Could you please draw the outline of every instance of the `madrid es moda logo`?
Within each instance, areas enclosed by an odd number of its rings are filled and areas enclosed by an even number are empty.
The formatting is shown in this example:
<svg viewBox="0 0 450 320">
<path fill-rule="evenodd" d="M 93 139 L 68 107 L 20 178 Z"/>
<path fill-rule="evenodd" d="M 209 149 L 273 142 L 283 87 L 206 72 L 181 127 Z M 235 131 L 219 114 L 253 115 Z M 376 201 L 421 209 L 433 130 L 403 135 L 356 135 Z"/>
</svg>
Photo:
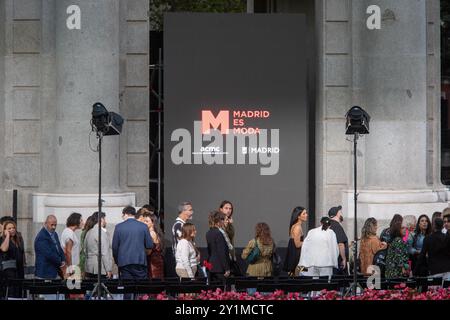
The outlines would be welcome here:
<svg viewBox="0 0 450 320">
<path fill-rule="evenodd" d="M 247 121 L 251 119 L 268 123 L 271 115 L 269 110 L 220 110 L 215 116 L 211 110 L 201 110 L 201 121 L 194 121 L 192 131 L 185 128 L 179 128 L 174 130 L 171 135 L 171 142 L 176 142 L 171 151 L 171 162 L 176 165 L 256 165 L 260 165 L 260 175 L 276 175 L 279 170 L 279 156 L 280 152 L 279 141 L 280 129 L 265 129 L 253 126 L 247 126 Z"/>
</svg>

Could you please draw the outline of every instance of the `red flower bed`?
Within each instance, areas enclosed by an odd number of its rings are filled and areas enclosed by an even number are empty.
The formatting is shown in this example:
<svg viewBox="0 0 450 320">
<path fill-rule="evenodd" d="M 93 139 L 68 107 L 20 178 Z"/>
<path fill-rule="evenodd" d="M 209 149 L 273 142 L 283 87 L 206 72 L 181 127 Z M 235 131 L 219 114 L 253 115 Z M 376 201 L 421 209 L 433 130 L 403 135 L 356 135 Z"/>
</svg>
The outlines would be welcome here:
<svg viewBox="0 0 450 320">
<path fill-rule="evenodd" d="M 304 300 L 300 293 L 286 293 L 280 290 L 274 292 L 269 294 L 265 293 L 264 294 L 257 292 L 253 294 L 249 294 L 245 292 L 225 291 L 218 289 L 215 291 L 210 290 L 204 291 L 198 294 L 179 294 L 177 298 L 169 296 L 164 292 L 157 295 L 145 295 L 140 298 L 140 300 L 148 300 L 152 299 L 161 300 Z"/>
<path fill-rule="evenodd" d="M 382 290 L 366 289 L 360 294 L 353 296 L 342 297 L 339 292 L 323 290 L 318 297 L 314 298 L 316 300 L 450 300 L 450 289 L 439 288 L 437 289 L 432 289 L 421 293 L 416 289 L 409 288 L 404 284 L 396 285 L 394 290 Z"/>
<path fill-rule="evenodd" d="M 450 300 L 450 288 L 444 289 L 445 288 L 433 289 L 426 292 L 420 293 L 415 289 L 408 288 L 405 284 L 397 285 L 394 290 L 379 290 L 365 289 L 362 293 L 355 296 L 351 296 L 343 297 L 339 292 L 323 290 L 315 296 L 310 299 L 314 300 Z M 257 292 L 253 294 L 249 294 L 245 292 L 236 292 L 232 291 L 228 292 L 218 289 L 215 291 L 210 290 L 195 294 L 180 294 L 176 298 L 169 296 L 164 292 L 157 295 L 144 295 L 139 300 L 229 300 L 305 300 L 301 293 L 286 293 L 280 290 L 270 293 L 261 293 Z"/>
</svg>

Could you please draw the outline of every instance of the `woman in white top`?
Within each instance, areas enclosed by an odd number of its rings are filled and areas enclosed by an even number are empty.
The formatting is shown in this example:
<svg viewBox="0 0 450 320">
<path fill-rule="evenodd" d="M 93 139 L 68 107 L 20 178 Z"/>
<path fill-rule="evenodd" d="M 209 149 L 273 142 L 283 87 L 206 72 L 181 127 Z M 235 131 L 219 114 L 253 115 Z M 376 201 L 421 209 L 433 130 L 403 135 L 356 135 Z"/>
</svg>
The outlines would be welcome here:
<svg viewBox="0 0 450 320">
<path fill-rule="evenodd" d="M 60 238 L 61 246 L 64 251 L 66 262 L 67 268 L 66 272 L 69 276 L 75 273 L 74 266 L 78 266 L 79 262 L 80 254 L 80 242 L 75 232 L 77 230 L 83 228 L 84 222 L 81 214 L 77 213 L 72 213 L 67 219 L 66 223 L 66 227 L 63 231 Z"/>
<path fill-rule="evenodd" d="M 200 254 L 194 243 L 194 239 L 196 234 L 196 230 L 195 226 L 191 223 L 185 223 L 182 228 L 182 236 L 177 245 L 175 259 L 176 257 L 176 271 L 177 275 L 181 278 L 194 278 L 197 270 L 197 266 L 200 261 Z"/>
<path fill-rule="evenodd" d="M 331 277 L 333 273 L 333 267 L 337 269 L 338 263 L 339 248 L 338 245 L 336 235 L 333 230 L 329 229 L 330 225 L 330 219 L 327 217 L 323 217 L 321 221 L 322 226 L 309 231 L 303 243 L 299 264 L 300 269 L 307 267 L 308 271 L 302 273 L 302 275 L 309 276 L 327 276 Z"/>
</svg>

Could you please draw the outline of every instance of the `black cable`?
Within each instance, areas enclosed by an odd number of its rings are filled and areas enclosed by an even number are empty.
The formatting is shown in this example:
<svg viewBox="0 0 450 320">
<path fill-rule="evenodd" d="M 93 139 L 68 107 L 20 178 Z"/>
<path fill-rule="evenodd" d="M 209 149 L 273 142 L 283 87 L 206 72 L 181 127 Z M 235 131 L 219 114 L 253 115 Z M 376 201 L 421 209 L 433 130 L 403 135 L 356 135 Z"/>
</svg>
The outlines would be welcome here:
<svg viewBox="0 0 450 320">
<path fill-rule="evenodd" d="M 90 150 L 96 153 L 100 150 L 98 150 L 98 144 L 96 149 L 95 150 L 92 146 L 91 141 L 91 136 L 93 132 L 94 134 L 94 131 L 91 131 L 89 134 L 89 140 L 88 138 L 89 144 L 89 146 Z"/>
</svg>

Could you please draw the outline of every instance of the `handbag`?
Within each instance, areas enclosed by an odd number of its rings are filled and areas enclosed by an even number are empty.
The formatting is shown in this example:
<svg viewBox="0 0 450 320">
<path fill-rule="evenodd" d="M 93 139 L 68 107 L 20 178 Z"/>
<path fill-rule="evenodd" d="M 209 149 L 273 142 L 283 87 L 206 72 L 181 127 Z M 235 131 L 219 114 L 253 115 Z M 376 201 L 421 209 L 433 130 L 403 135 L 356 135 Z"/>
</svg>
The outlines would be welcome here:
<svg viewBox="0 0 450 320">
<path fill-rule="evenodd" d="M 273 245 L 272 262 L 272 272 L 273 276 L 279 276 L 281 272 L 282 268 L 282 260 L 280 256 L 276 251 L 276 247 L 274 243 Z"/>
<path fill-rule="evenodd" d="M 384 275 L 386 268 L 387 249 L 384 249 L 377 251 L 376 254 L 375 253 L 372 264 L 377 266 L 380 268 L 381 276 L 385 276 Z"/>
<path fill-rule="evenodd" d="M 9 260 L 5 260 L 1 262 L 1 270 L 13 269 L 17 269 L 17 264 L 16 260 L 11 259 Z"/>
<path fill-rule="evenodd" d="M 260 250 L 257 244 L 257 241 L 255 237 L 255 245 L 249 254 L 246 259 L 246 261 L 248 264 L 252 264 L 256 262 L 260 254 Z"/>
<path fill-rule="evenodd" d="M 7 253 L 5 252 L 1 252 L 0 250 L 0 271 L 2 271 L 10 269 L 17 269 L 17 263 L 16 259 L 11 259 Z M 3 236 L 0 241 L 1 244 L 3 241 Z"/>
</svg>

